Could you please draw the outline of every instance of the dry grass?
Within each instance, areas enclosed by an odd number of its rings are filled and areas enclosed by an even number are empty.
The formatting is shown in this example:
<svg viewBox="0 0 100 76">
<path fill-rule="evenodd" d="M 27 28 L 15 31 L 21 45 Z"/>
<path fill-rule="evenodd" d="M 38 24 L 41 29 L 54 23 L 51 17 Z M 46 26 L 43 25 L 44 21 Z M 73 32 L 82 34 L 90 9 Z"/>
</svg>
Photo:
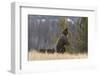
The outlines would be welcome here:
<svg viewBox="0 0 100 76">
<path fill-rule="evenodd" d="M 72 54 L 66 53 L 62 54 L 56 53 L 52 54 L 44 53 L 40 53 L 35 51 L 32 51 L 28 52 L 28 59 L 29 61 L 36 60 L 47 60 L 60 59 L 76 59 L 87 58 L 87 54 Z"/>
</svg>

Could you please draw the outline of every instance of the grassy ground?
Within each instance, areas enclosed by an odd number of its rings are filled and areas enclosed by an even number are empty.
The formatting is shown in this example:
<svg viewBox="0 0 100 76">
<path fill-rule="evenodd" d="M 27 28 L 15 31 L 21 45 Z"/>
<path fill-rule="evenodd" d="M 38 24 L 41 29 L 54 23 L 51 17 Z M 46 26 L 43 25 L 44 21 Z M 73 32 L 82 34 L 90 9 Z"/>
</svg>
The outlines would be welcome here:
<svg viewBox="0 0 100 76">
<path fill-rule="evenodd" d="M 32 51 L 28 52 L 28 59 L 29 61 L 36 60 L 47 60 L 60 59 L 76 59 L 87 58 L 87 54 L 83 53 L 85 54 L 72 54 L 66 53 L 62 54 L 56 53 L 52 54 L 46 53 L 40 53 L 35 51 Z"/>
</svg>

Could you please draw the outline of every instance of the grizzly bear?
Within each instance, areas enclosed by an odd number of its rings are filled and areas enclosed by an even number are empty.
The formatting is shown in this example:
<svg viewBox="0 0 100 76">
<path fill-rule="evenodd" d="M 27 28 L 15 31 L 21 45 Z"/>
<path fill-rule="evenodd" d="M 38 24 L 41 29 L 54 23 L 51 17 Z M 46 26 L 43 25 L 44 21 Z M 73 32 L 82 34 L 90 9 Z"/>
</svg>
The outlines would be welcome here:
<svg viewBox="0 0 100 76">
<path fill-rule="evenodd" d="M 64 29 L 64 30 L 61 35 L 59 39 L 58 40 L 56 47 L 57 54 L 58 53 L 64 53 L 66 51 L 65 46 L 68 46 L 69 44 L 67 37 L 68 33 L 68 28 Z"/>
</svg>

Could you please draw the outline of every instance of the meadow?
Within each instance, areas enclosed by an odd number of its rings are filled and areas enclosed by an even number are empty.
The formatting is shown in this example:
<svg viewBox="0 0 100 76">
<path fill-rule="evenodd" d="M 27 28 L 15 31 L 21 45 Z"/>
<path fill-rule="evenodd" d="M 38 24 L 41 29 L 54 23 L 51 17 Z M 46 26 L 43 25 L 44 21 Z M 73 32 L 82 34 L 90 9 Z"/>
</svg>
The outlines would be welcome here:
<svg viewBox="0 0 100 76">
<path fill-rule="evenodd" d="M 42 53 L 35 51 L 31 51 L 29 52 L 28 53 L 28 59 L 29 61 L 36 60 L 48 60 L 61 59 L 80 59 L 87 58 L 88 57 L 87 53 L 76 53 L 78 54 L 72 53 L 74 54 L 68 53 L 66 52 L 62 54 L 60 53 L 54 52 L 56 53 L 51 54 L 53 53 Z"/>
</svg>

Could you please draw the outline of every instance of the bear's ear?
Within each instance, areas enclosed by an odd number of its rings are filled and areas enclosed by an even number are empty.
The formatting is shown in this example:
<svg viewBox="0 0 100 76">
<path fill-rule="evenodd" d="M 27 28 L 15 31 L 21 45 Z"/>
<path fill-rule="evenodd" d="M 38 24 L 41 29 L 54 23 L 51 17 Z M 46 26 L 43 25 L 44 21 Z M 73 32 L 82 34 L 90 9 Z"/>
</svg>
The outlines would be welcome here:
<svg viewBox="0 0 100 76">
<path fill-rule="evenodd" d="M 67 32 L 68 30 L 68 28 L 65 28 L 67 29 L 63 30 Z"/>
</svg>

